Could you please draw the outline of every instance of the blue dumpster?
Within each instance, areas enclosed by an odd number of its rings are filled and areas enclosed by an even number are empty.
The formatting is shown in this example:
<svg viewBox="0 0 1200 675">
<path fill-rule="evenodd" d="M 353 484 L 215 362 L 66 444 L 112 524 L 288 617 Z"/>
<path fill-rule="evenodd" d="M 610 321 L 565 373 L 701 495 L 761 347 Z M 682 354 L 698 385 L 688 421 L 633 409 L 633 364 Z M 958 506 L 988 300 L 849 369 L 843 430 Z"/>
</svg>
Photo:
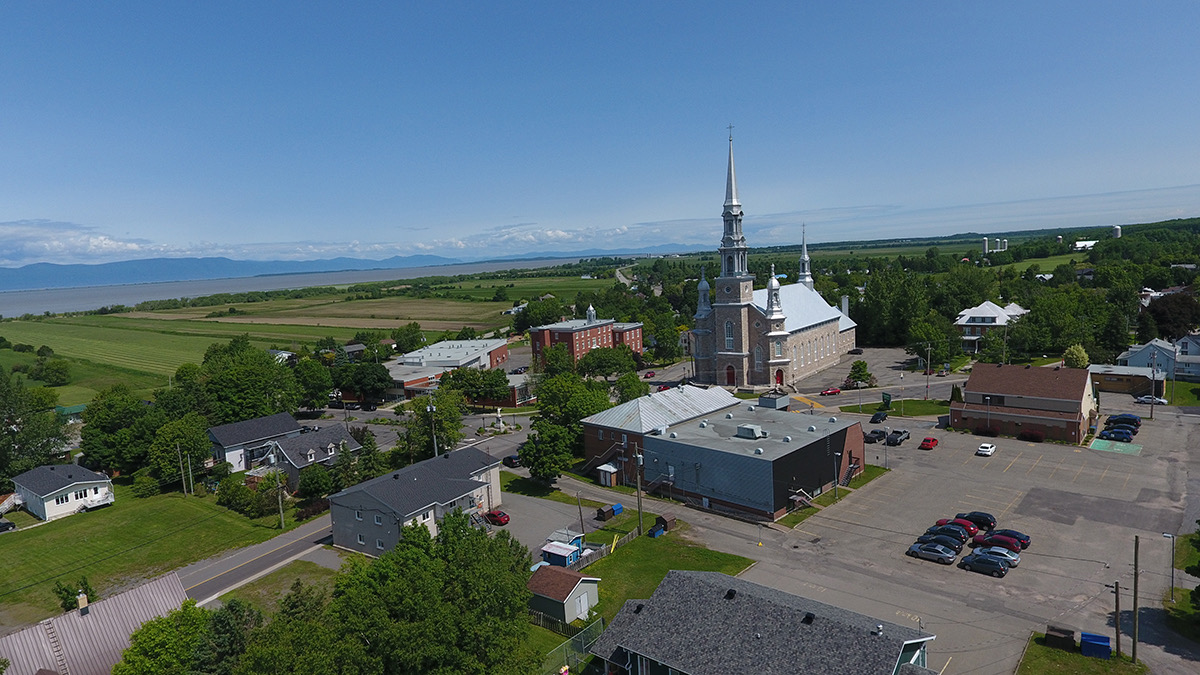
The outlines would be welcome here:
<svg viewBox="0 0 1200 675">
<path fill-rule="evenodd" d="M 664 533 L 664 529 L 660 526 L 656 525 L 648 531 L 648 535 L 652 538 L 656 538 L 662 536 Z"/>
<path fill-rule="evenodd" d="M 612 505 L 613 513 L 615 515 L 620 515 L 623 511 L 623 507 L 621 503 L 617 503 Z"/>
<path fill-rule="evenodd" d="M 1086 656 L 1107 659 L 1111 659 L 1111 650 L 1109 637 L 1102 635 L 1084 632 L 1081 632 L 1080 637 L 1081 653 Z"/>
</svg>

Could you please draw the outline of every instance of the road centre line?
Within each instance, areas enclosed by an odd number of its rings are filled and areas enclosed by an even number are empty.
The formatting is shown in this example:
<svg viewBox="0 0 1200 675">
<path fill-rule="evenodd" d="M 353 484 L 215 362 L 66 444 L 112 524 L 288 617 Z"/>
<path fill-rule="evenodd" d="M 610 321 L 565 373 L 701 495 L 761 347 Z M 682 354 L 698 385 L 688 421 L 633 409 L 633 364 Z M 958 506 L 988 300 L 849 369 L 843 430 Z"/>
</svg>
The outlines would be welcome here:
<svg viewBox="0 0 1200 675">
<path fill-rule="evenodd" d="M 288 541 L 288 542 L 243 562 L 237 565 L 186 588 L 185 591 L 194 588 L 242 567 L 247 564 L 253 562 L 274 552 L 291 545 L 306 537 L 298 537 Z"/>
</svg>

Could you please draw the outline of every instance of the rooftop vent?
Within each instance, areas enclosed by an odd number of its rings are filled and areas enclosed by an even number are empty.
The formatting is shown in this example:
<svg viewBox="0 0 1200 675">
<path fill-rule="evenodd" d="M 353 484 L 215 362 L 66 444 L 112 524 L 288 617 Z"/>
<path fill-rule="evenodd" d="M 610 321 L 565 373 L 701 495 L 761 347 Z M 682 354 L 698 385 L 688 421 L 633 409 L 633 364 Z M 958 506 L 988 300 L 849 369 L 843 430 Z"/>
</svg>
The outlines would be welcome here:
<svg viewBox="0 0 1200 675">
<path fill-rule="evenodd" d="M 638 603 L 640 604 L 637 604 L 634 610 L 634 614 L 639 614 L 643 609 L 644 608 L 644 604 Z"/>
<path fill-rule="evenodd" d="M 748 411 L 752 412 L 755 410 L 755 406 L 754 405 L 750 405 L 746 407 Z"/>
<path fill-rule="evenodd" d="M 807 430 L 807 431 L 812 432 L 816 432 L 817 430 L 818 429 L 814 425 L 810 425 Z"/>
<path fill-rule="evenodd" d="M 708 424 L 707 421 L 702 421 L 699 426 L 701 428 L 707 428 Z"/>
<path fill-rule="evenodd" d="M 762 455 L 763 453 L 763 448 L 759 447 L 754 449 L 754 454 L 758 455 Z"/>
<path fill-rule="evenodd" d="M 653 431 L 653 435 L 662 435 L 666 433 L 668 429 L 666 425 L 657 427 Z"/>
<path fill-rule="evenodd" d="M 669 437 L 673 439 L 678 437 L 677 433 L 675 432 L 671 432 L 669 436 Z"/>
<path fill-rule="evenodd" d="M 877 624 L 876 629 L 876 635 L 878 635 L 882 636 L 884 627 L 883 624 Z"/>
<path fill-rule="evenodd" d="M 394 480 L 398 480 L 399 478 L 399 474 L 397 473 L 392 475 Z"/>
<path fill-rule="evenodd" d="M 733 599 L 736 595 L 736 590 L 732 588 L 729 588 L 724 596 L 726 600 Z"/>
<path fill-rule="evenodd" d="M 838 421 L 836 417 L 834 416 L 832 417 L 830 417 L 828 421 L 832 423 L 836 423 Z"/>
<path fill-rule="evenodd" d="M 725 419 L 732 419 L 733 417 L 732 413 L 728 413 L 725 415 Z"/>
<path fill-rule="evenodd" d="M 807 625 L 811 625 L 815 619 L 815 615 L 811 612 L 807 612 L 802 619 L 802 623 Z"/>
<path fill-rule="evenodd" d="M 783 439 L 784 442 L 791 442 L 792 438 L 789 434 L 787 437 L 786 435 Z"/>
<path fill-rule="evenodd" d="M 753 424 L 742 424 L 737 426 L 735 436 L 739 438 L 755 439 L 767 437 L 768 433 L 763 431 L 761 426 Z"/>
</svg>

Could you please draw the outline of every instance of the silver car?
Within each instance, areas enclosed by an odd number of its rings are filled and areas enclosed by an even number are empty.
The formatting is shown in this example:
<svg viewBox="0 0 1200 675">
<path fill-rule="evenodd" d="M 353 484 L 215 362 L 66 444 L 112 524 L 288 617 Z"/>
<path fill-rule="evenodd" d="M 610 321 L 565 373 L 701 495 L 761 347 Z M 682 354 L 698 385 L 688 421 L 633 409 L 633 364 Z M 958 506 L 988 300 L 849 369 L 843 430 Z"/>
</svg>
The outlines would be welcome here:
<svg viewBox="0 0 1200 675">
<path fill-rule="evenodd" d="M 906 554 L 913 557 L 918 557 L 948 565 L 953 563 L 956 558 L 956 553 L 952 550 L 942 545 L 931 543 L 915 543 L 907 550 Z"/>
<path fill-rule="evenodd" d="M 1014 568 L 1019 565 L 1021 557 L 1019 553 L 1014 552 L 1002 547 L 980 547 L 975 552 L 979 555 L 986 555 L 1002 559 L 1007 562 L 1010 567 Z"/>
</svg>

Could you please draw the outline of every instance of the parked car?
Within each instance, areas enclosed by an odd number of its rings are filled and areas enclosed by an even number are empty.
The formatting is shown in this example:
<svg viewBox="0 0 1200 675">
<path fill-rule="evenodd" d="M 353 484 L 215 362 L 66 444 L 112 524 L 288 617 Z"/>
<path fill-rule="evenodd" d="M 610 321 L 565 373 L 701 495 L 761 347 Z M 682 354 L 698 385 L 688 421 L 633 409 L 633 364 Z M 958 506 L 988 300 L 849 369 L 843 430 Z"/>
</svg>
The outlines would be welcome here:
<svg viewBox="0 0 1200 675">
<path fill-rule="evenodd" d="M 935 448 L 939 443 L 938 439 L 931 437 L 925 437 L 919 446 L 919 449 L 926 450 L 931 450 Z"/>
<path fill-rule="evenodd" d="M 361 408 L 365 411 L 377 411 L 377 406 L 372 403 L 363 403 Z"/>
<path fill-rule="evenodd" d="M 927 529 L 925 534 L 930 535 L 940 535 L 949 536 L 965 543 L 971 538 L 964 529 L 956 525 L 936 525 Z"/>
<path fill-rule="evenodd" d="M 1136 398 L 1135 401 L 1141 404 L 1147 404 L 1168 405 L 1169 403 L 1167 399 L 1148 395 L 1144 395 Z"/>
<path fill-rule="evenodd" d="M 335 409 L 343 409 L 345 406 L 342 401 L 338 400 L 332 400 L 328 402 L 328 408 Z"/>
<path fill-rule="evenodd" d="M 910 437 L 910 433 L 906 430 L 899 429 L 901 430 L 893 430 L 887 437 L 886 444 L 890 446 L 897 446 Z"/>
<path fill-rule="evenodd" d="M 1019 541 L 1002 535 L 986 534 L 979 534 L 974 537 L 972 541 L 976 547 L 1002 547 L 1014 552 L 1020 552 L 1021 548 Z"/>
<path fill-rule="evenodd" d="M 888 411 L 878 411 L 871 416 L 870 423 L 875 424 L 879 424 L 888 419 Z"/>
<path fill-rule="evenodd" d="M 510 371 L 511 374 L 522 374 L 528 371 L 528 366 L 523 366 L 515 368 Z"/>
<path fill-rule="evenodd" d="M 978 533 L 980 528 L 975 524 L 965 519 L 955 518 L 946 518 L 936 521 L 936 525 L 945 525 L 950 524 L 957 525 L 965 530 L 969 536 L 974 536 Z"/>
<path fill-rule="evenodd" d="M 665 391 L 671 389 L 670 385 L 660 385 L 657 387 L 657 391 L 660 392 Z"/>
<path fill-rule="evenodd" d="M 972 553 L 962 558 L 959 565 L 966 571 L 974 571 L 990 575 L 997 578 L 1002 578 L 1007 574 L 1009 567 L 1004 560 L 991 556 Z"/>
<path fill-rule="evenodd" d="M 656 375 L 655 371 L 647 371 L 643 376 L 644 379 L 649 379 L 655 377 Z"/>
<path fill-rule="evenodd" d="M 514 454 L 504 457 L 502 460 L 503 465 L 512 468 L 521 467 L 521 462 L 518 454 Z"/>
<path fill-rule="evenodd" d="M 1020 554 L 1003 547 L 988 547 L 984 548 L 979 548 L 975 550 L 975 554 L 982 555 L 989 555 L 1003 560 L 1008 564 L 1010 568 L 1014 568 L 1018 566 L 1021 558 Z"/>
<path fill-rule="evenodd" d="M 1139 429 L 1131 425 L 1123 424 L 1115 424 L 1107 427 L 1106 430 L 1113 431 L 1123 431 L 1133 436 L 1137 435 Z"/>
<path fill-rule="evenodd" d="M 874 429 L 869 432 L 864 434 L 864 443 L 875 443 L 884 440 L 886 437 L 886 432 L 881 429 Z"/>
<path fill-rule="evenodd" d="M 1020 543 L 1022 550 L 1027 549 L 1031 543 L 1031 538 L 1027 535 L 1021 532 L 1009 529 L 1001 529 L 990 532 L 994 535 L 1006 536 L 1016 540 Z"/>
<path fill-rule="evenodd" d="M 976 455 L 981 456 L 992 456 L 996 450 L 996 446 L 991 443 L 982 443 L 977 450 Z"/>
<path fill-rule="evenodd" d="M 957 553 L 961 553 L 964 543 L 953 537 L 942 535 L 932 535 L 926 534 L 917 538 L 916 543 L 932 543 L 940 545 L 950 549 Z"/>
<path fill-rule="evenodd" d="M 359 410 L 361 406 L 356 402 L 346 402 L 345 405 L 345 409 L 350 410 Z"/>
<path fill-rule="evenodd" d="M 841 393 L 841 389 L 836 387 L 832 387 L 824 390 L 819 393 L 822 396 L 836 395 Z"/>
<path fill-rule="evenodd" d="M 1128 413 L 1119 413 L 1121 414 L 1110 415 L 1105 422 L 1106 426 L 1114 424 L 1128 424 L 1140 427 L 1141 423 L 1141 419 L 1140 416 Z"/>
<path fill-rule="evenodd" d="M 16 528 L 15 524 L 10 521 L 6 519 L 0 518 L 0 533 L 5 532 L 12 530 Z"/>
<path fill-rule="evenodd" d="M 915 543 L 907 550 L 907 555 L 930 560 L 948 565 L 953 563 L 957 555 L 954 551 L 938 544 L 932 543 Z"/>
<path fill-rule="evenodd" d="M 1127 443 L 1132 442 L 1132 437 L 1127 431 L 1107 429 L 1098 433 L 1098 438 L 1108 440 Z"/>
<path fill-rule="evenodd" d="M 494 525 L 505 525 L 509 523 L 510 519 L 509 515 L 502 511 L 497 509 L 493 509 L 484 514 L 485 519 L 490 523 Z"/>
<path fill-rule="evenodd" d="M 958 513 L 954 518 L 966 520 L 975 524 L 982 530 L 991 531 L 996 527 L 997 522 L 994 516 L 989 513 L 977 511 Z"/>
</svg>

